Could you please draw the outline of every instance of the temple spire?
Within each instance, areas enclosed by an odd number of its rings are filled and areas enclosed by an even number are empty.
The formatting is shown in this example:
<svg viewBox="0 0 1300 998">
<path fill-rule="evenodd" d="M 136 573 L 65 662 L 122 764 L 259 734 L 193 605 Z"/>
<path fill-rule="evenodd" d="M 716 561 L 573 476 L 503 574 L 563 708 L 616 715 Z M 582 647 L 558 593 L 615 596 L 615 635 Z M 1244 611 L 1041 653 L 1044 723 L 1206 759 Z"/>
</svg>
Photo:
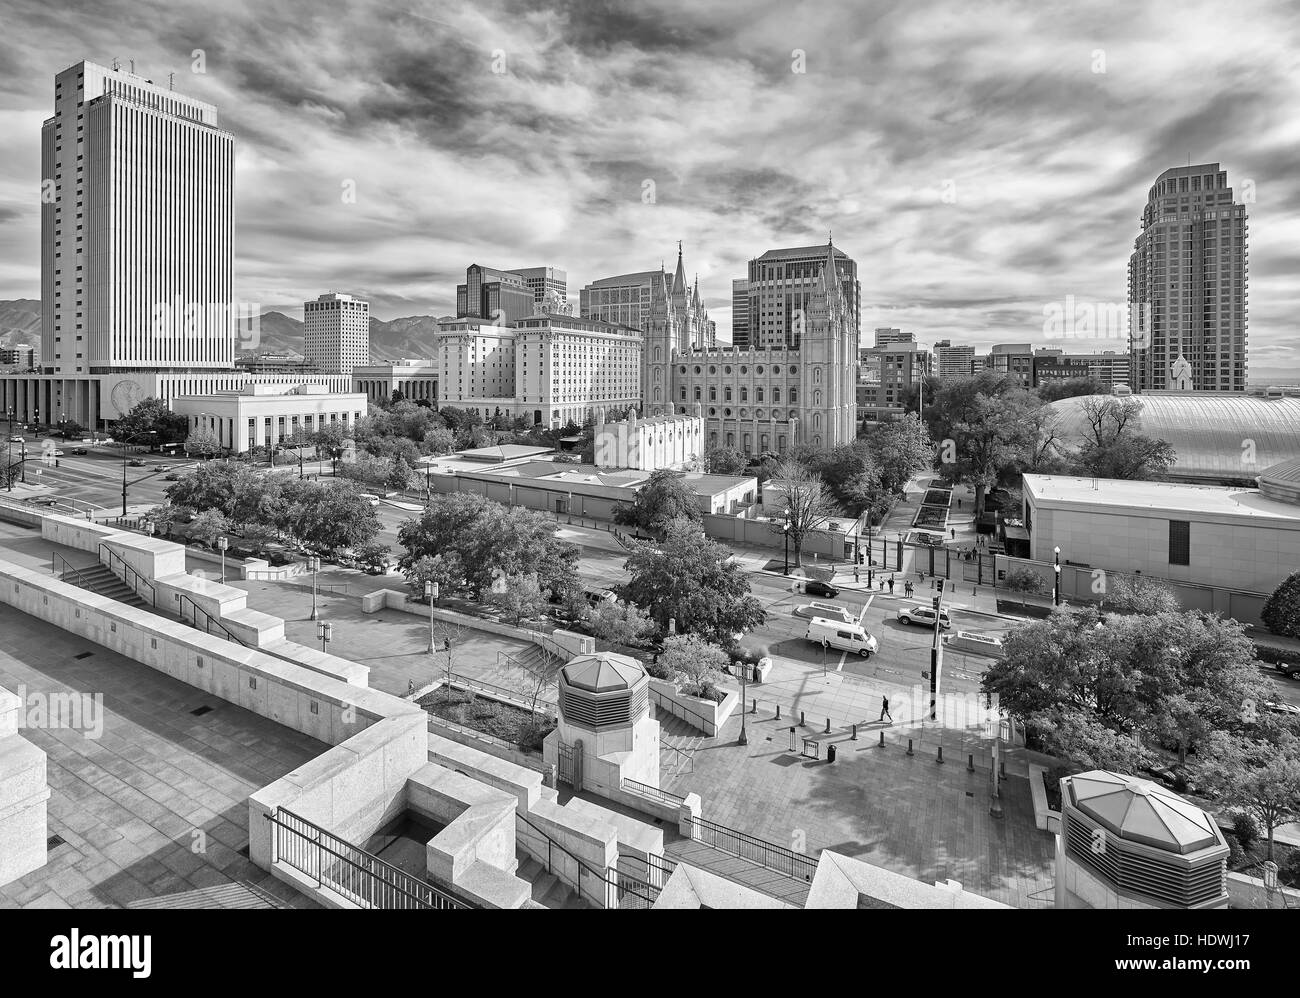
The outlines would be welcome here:
<svg viewBox="0 0 1300 998">
<path fill-rule="evenodd" d="M 679 240 L 679 250 L 677 263 L 673 281 L 672 290 L 672 294 L 686 294 L 686 284 L 684 274 L 684 267 L 682 253 L 682 245 Z"/>
</svg>

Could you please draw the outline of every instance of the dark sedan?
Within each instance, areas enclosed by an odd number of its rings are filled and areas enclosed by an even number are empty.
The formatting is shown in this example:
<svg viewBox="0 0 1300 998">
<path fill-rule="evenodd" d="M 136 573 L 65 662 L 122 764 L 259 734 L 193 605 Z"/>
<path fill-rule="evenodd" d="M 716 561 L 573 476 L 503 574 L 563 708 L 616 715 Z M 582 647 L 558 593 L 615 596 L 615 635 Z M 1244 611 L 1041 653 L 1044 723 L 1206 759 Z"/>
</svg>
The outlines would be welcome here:
<svg viewBox="0 0 1300 998">
<path fill-rule="evenodd" d="M 821 596 L 830 598 L 834 598 L 838 596 L 840 592 L 838 588 L 830 584 L 818 581 L 808 581 L 804 587 L 804 592 L 809 595 Z"/>
</svg>

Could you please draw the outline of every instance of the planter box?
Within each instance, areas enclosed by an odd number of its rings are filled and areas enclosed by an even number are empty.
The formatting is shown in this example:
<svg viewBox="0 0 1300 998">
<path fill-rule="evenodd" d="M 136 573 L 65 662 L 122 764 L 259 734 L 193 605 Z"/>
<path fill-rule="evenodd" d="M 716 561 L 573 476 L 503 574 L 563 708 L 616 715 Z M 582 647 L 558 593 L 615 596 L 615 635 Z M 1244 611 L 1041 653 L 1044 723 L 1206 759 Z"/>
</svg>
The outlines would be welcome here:
<svg viewBox="0 0 1300 998">
<path fill-rule="evenodd" d="M 668 711 L 709 736 L 715 736 L 739 704 L 739 693 L 734 690 L 724 690 L 725 698 L 720 703 L 683 694 L 675 683 L 651 677 L 650 682 L 652 697 L 661 709 Z"/>
<path fill-rule="evenodd" d="M 1036 827 L 1052 834 L 1059 834 L 1061 827 L 1061 813 L 1049 807 L 1045 785 L 1046 767 L 1031 763 L 1029 767 L 1030 786 L 1035 816 Z"/>
</svg>

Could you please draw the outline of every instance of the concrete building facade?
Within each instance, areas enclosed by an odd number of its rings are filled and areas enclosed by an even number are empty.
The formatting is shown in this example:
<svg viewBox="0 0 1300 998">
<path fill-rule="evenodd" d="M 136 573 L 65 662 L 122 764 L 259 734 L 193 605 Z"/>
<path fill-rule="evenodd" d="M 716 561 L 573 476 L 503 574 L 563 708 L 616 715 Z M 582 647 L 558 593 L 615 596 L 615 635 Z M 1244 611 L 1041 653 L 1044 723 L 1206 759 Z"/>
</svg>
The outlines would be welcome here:
<svg viewBox="0 0 1300 998">
<path fill-rule="evenodd" d="M 291 438 L 297 430 L 314 432 L 337 422 L 352 428 L 367 412 L 367 398 L 362 394 L 330 392 L 326 386 L 317 384 L 278 385 L 252 384 L 236 390 L 178 397 L 172 401 L 172 410 L 188 418 L 191 432 L 201 429 L 209 430 L 216 435 L 222 446 L 236 453 L 243 453 L 256 446 L 274 446 Z"/>
<path fill-rule="evenodd" d="M 731 342 L 734 349 L 747 349 L 750 345 L 749 310 L 749 283 L 747 278 L 732 279 L 732 327 Z"/>
<path fill-rule="evenodd" d="M 934 351 L 936 374 L 944 384 L 965 379 L 973 376 L 973 363 L 975 356 L 974 346 L 960 344 L 954 345 L 947 340 L 935 344 Z"/>
<path fill-rule="evenodd" d="M 632 412 L 625 420 L 608 422 L 597 419 L 594 446 L 596 466 L 603 468 L 625 468 L 649 471 L 680 468 L 702 457 L 705 450 L 704 421 L 700 413 L 701 406 L 696 405 L 693 415 L 672 415 L 640 419 Z"/>
<path fill-rule="evenodd" d="M 648 271 L 605 278 L 595 281 L 581 289 L 579 303 L 580 317 L 597 319 L 642 330 L 650 302 L 652 281 L 658 272 Z"/>
<path fill-rule="evenodd" d="M 351 375 L 355 367 L 368 364 L 370 359 L 370 314 L 369 303 L 349 295 L 330 292 L 304 303 L 304 360 L 321 373 Z"/>
<path fill-rule="evenodd" d="M 352 373 L 352 390 L 357 393 L 364 394 L 369 401 L 376 404 L 389 404 L 395 391 L 401 392 L 405 399 L 411 401 L 426 400 L 436 407 L 438 403 L 438 361 L 431 359 L 402 359 L 388 363 L 356 367 Z"/>
<path fill-rule="evenodd" d="M 1161 173 L 1149 191 L 1128 267 L 1128 299 L 1130 303 L 1131 384 L 1135 391 L 1182 388 L 1196 390 L 1243 392 L 1248 382 L 1247 330 L 1248 320 L 1248 217 L 1243 203 L 1238 203 L 1218 162 L 1170 169 Z"/>
</svg>

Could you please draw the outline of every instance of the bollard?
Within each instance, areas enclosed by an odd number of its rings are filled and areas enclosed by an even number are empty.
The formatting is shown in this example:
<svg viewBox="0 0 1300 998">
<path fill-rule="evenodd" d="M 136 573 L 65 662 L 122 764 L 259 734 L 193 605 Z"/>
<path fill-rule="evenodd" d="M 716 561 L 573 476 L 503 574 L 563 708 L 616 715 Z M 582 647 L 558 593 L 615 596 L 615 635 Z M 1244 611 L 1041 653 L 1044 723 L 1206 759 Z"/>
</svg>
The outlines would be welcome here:
<svg viewBox="0 0 1300 998">
<path fill-rule="evenodd" d="M 852 725 L 852 729 L 851 740 L 857 740 L 858 736 L 858 726 L 856 723 Z"/>
<path fill-rule="evenodd" d="M 906 754 L 911 757 L 914 754 L 913 749 L 913 741 L 910 737 L 908 740 L 908 748 Z"/>
<path fill-rule="evenodd" d="M 968 756 L 968 772 L 974 772 L 975 770 L 973 759 L 973 753 Z"/>
<path fill-rule="evenodd" d="M 800 726 L 806 726 L 805 716 L 805 712 L 801 710 L 800 713 L 800 720 L 799 722 Z"/>
<path fill-rule="evenodd" d="M 752 705 L 750 713 L 756 714 L 758 711 L 758 700 L 753 700 Z"/>
<path fill-rule="evenodd" d="M 776 706 L 776 710 L 775 719 L 780 721 L 781 717 L 781 705 L 778 703 Z"/>
<path fill-rule="evenodd" d="M 1006 779 L 1005 763 L 1005 759 L 1001 759 L 999 764 L 1000 776 L 1001 781 Z"/>
<path fill-rule="evenodd" d="M 937 764 L 943 764 L 944 762 L 942 748 L 943 747 L 939 745 L 937 753 Z"/>
<path fill-rule="evenodd" d="M 831 723 L 829 717 L 826 720 L 826 724 L 824 732 L 828 734 L 831 733 Z"/>
<path fill-rule="evenodd" d="M 879 734 L 879 747 L 885 747 L 885 735 L 883 730 Z"/>
</svg>

